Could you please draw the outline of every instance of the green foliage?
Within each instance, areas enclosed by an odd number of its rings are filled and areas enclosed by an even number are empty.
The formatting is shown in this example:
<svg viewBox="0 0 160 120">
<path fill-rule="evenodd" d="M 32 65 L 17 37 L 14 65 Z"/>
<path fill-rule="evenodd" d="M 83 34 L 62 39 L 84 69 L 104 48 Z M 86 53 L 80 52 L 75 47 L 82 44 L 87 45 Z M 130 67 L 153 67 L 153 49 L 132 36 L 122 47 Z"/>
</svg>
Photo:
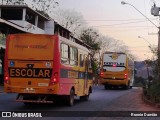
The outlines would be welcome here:
<svg viewBox="0 0 160 120">
<path fill-rule="evenodd" d="M 143 91 L 145 98 L 146 98 L 152 102 L 155 103 L 160 103 L 160 84 L 152 84 L 150 87 L 146 88 L 143 89 Z"/>
<path fill-rule="evenodd" d="M 157 47 L 151 47 L 150 45 L 150 49 L 153 54 L 153 56 L 158 58 L 157 60 L 151 61 L 147 60 L 145 61 L 146 63 L 147 64 L 151 66 L 152 66 L 153 70 L 153 76 L 154 74 L 153 80 L 151 84 L 148 88 L 144 88 L 144 92 L 145 90 L 144 94 L 146 97 L 146 98 L 155 103 L 160 103 L 160 78 L 159 80 L 160 76 L 159 77 L 160 69 L 160 54 L 158 54 L 158 52 Z"/>
<path fill-rule="evenodd" d="M 98 66 L 97 61 L 97 60 L 92 58 L 92 69 L 94 74 L 96 74 Z"/>
<path fill-rule="evenodd" d="M 134 82 L 134 86 L 137 87 L 144 87 L 146 84 L 146 80 L 142 77 L 135 76 L 134 80 L 135 78 Z"/>
<path fill-rule="evenodd" d="M 98 32 L 97 32 L 94 30 L 90 28 L 87 29 L 82 31 L 81 36 L 80 34 L 80 38 L 82 41 L 90 46 L 91 46 L 92 50 L 91 48 L 92 63 L 93 72 L 96 73 L 96 71 L 98 67 L 99 63 L 98 65 L 98 60 L 94 58 L 94 56 L 98 51 L 99 53 L 100 48 L 101 50 L 100 46 L 101 48 L 101 44 L 102 43 L 98 42 L 98 38 L 99 36 Z"/>
<path fill-rule="evenodd" d="M 85 43 L 92 47 L 92 51 L 93 50 L 95 51 L 100 50 L 100 44 L 101 43 L 97 42 L 97 40 L 99 36 L 99 34 L 92 29 L 88 28 L 88 29 L 82 31 L 81 36 L 80 34 L 80 39 Z"/>
<path fill-rule="evenodd" d="M 150 94 L 153 96 L 160 96 L 160 84 L 153 84 L 152 86 L 151 84 L 150 90 Z"/>
</svg>

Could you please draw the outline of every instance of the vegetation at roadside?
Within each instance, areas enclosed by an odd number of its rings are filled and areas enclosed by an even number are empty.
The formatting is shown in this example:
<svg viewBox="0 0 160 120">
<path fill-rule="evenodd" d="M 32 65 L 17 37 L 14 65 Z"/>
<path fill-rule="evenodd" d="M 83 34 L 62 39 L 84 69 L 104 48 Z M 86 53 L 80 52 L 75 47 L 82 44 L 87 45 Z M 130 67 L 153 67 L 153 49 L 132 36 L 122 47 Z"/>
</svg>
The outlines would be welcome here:
<svg viewBox="0 0 160 120">
<path fill-rule="evenodd" d="M 160 78 L 159 80 L 160 76 L 159 74 L 160 68 L 160 59 L 157 59 L 159 58 L 160 58 L 160 54 L 159 56 L 158 53 L 157 47 L 151 47 L 150 45 L 150 48 L 153 54 L 154 58 L 156 57 L 157 58 L 156 60 L 146 60 L 148 61 L 148 65 L 152 67 L 153 71 L 153 78 L 149 78 L 148 82 L 147 82 L 143 88 L 143 91 L 145 98 L 149 100 L 154 103 L 160 103 Z"/>
</svg>

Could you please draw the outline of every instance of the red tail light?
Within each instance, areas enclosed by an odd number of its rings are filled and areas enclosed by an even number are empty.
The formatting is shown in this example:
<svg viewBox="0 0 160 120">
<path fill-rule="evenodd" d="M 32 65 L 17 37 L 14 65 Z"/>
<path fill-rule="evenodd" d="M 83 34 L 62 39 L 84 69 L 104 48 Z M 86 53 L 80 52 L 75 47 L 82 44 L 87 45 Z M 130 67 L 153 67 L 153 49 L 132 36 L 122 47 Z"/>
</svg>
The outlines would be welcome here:
<svg viewBox="0 0 160 120">
<path fill-rule="evenodd" d="M 7 76 L 4 77 L 4 82 L 8 84 L 9 82 L 9 77 Z"/>
<path fill-rule="evenodd" d="M 128 78 L 128 74 L 125 73 L 124 76 L 125 80 L 126 79 Z"/>
<path fill-rule="evenodd" d="M 102 72 L 100 72 L 100 76 L 103 77 L 104 73 Z"/>
<path fill-rule="evenodd" d="M 53 84 L 58 82 L 58 73 L 56 73 L 58 72 L 54 73 L 53 77 L 50 82 L 50 84 Z"/>
<path fill-rule="evenodd" d="M 10 39 L 12 40 L 16 37 L 14 35 L 10 35 Z"/>
</svg>

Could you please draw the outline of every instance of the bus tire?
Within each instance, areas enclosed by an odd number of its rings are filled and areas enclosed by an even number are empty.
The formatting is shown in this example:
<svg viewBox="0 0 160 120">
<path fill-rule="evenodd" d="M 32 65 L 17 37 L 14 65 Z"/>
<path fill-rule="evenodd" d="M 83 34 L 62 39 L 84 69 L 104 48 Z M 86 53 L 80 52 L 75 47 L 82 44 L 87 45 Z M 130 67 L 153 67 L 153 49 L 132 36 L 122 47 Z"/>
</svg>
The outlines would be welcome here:
<svg viewBox="0 0 160 120">
<path fill-rule="evenodd" d="M 129 81 L 127 85 L 125 85 L 124 89 L 127 90 L 130 88 L 130 83 Z"/>
<path fill-rule="evenodd" d="M 108 85 L 104 85 L 105 90 L 108 90 L 110 86 Z"/>
<path fill-rule="evenodd" d="M 73 106 L 74 104 L 74 90 L 72 88 L 70 91 L 70 95 L 67 96 L 67 103 L 69 106 Z"/>
</svg>

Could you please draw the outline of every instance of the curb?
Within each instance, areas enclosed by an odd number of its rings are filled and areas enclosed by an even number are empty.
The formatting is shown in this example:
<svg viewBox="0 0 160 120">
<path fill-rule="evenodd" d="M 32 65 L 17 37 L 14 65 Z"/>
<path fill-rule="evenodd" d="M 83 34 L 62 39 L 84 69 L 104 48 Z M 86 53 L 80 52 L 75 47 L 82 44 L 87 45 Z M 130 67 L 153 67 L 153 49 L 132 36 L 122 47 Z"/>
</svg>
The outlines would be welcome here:
<svg viewBox="0 0 160 120">
<path fill-rule="evenodd" d="M 142 93 L 142 98 L 145 103 L 155 107 L 160 108 L 160 103 L 154 103 L 147 99 L 146 99 L 144 95 Z"/>
</svg>

